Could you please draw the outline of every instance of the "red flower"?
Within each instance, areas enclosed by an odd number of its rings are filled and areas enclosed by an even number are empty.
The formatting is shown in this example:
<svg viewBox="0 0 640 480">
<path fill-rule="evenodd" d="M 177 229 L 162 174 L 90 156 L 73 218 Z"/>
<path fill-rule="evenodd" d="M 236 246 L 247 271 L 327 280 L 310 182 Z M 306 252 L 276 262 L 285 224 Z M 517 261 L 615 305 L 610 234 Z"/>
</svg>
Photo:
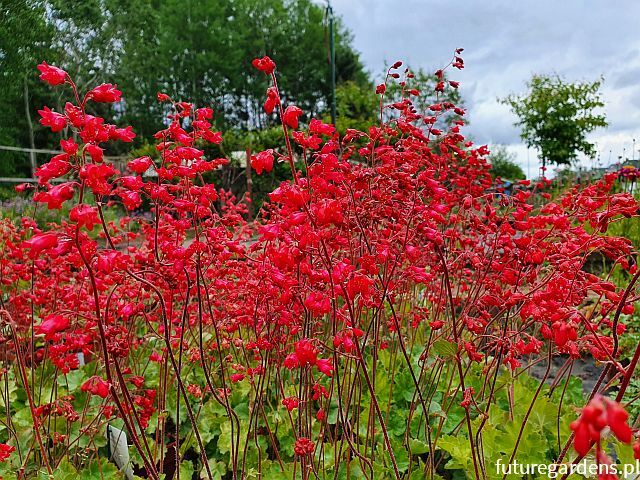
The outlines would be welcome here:
<svg viewBox="0 0 640 480">
<path fill-rule="evenodd" d="M 56 314 L 51 314 L 44 319 L 40 325 L 34 326 L 34 334 L 43 334 L 47 340 L 51 339 L 54 334 L 64 331 L 68 328 L 70 324 L 70 320 L 66 317 Z"/>
<path fill-rule="evenodd" d="M 93 230 L 94 225 L 100 223 L 98 216 L 97 209 L 85 204 L 81 204 L 74 207 L 70 212 L 69 218 L 73 222 L 77 223 L 81 227 L 86 227 L 89 231 Z"/>
<path fill-rule="evenodd" d="M 124 128 L 114 128 L 111 133 L 111 138 L 114 140 L 119 140 L 127 143 L 132 142 L 136 135 L 133 131 L 133 126 L 128 126 Z"/>
<path fill-rule="evenodd" d="M 74 155 L 77 153 L 78 149 L 78 144 L 72 139 L 62 139 L 60 142 L 61 147 L 67 155 Z"/>
<path fill-rule="evenodd" d="M 311 292 L 303 302 L 305 307 L 311 311 L 313 315 L 320 316 L 330 312 L 331 308 L 331 304 L 330 300 L 327 296 L 320 292 Z"/>
<path fill-rule="evenodd" d="M 122 92 L 117 89 L 117 85 L 112 84 L 108 83 L 109 84 L 102 84 L 96 87 L 87 93 L 87 97 L 92 99 L 97 102 L 110 103 L 116 102 L 120 100 Z"/>
<path fill-rule="evenodd" d="M 30 249 L 30 258 L 35 258 L 42 252 L 49 249 L 54 248 L 58 245 L 58 238 L 56 234 L 52 233 L 42 233 L 35 235 L 30 239 L 22 243 L 22 247 L 25 248 Z"/>
<path fill-rule="evenodd" d="M 73 198 L 74 192 L 73 186 L 69 183 L 63 183 L 50 188 L 47 192 L 39 192 L 34 195 L 33 199 L 38 202 L 47 203 L 49 210 L 60 209 L 64 202 Z"/>
<path fill-rule="evenodd" d="M 629 415 L 619 403 L 612 401 L 606 401 L 606 411 L 609 425 L 612 431 L 618 440 L 624 443 L 630 443 L 632 438 L 632 432 L 627 422 Z"/>
<path fill-rule="evenodd" d="M 153 351 L 150 356 L 149 359 L 150 361 L 158 363 L 163 363 L 164 360 L 162 355 L 155 351 Z"/>
<path fill-rule="evenodd" d="M 302 457 L 307 456 L 313 454 L 315 447 L 314 442 L 309 439 L 305 437 L 300 437 L 295 441 L 294 451 L 296 455 Z"/>
<path fill-rule="evenodd" d="M 297 397 L 287 397 L 282 400 L 282 403 L 287 409 L 290 412 L 299 407 L 299 401 Z"/>
<path fill-rule="evenodd" d="M 93 376 L 82 384 L 81 389 L 83 391 L 91 393 L 93 395 L 97 395 L 102 398 L 106 398 L 109 394 L 110 389 L 110 385 L 108 382 L 97 376 Z"/>
<path fill-rule="evenodd" d="M 294 348 L 295 354 L 298 360 L 300 366 L 314 365 L 316 364 L 318 351 L 317 349 L 309 339 L 303 339 L 295 343 Z"/>
<path fill-rule="evenodd" d="M 259 174 L 272 171 L 273 168 L 274 158 L 272 154 L 272 150 L 267 150 L 256 154 L 258 155 L 251 156 L 251 165 L 256 171 Z"/>
<path fill-rule="evenodd" d="M 263 72 L 268 75 L 271 75 L 274 71 L 276 67 L 275 63 L 267 55 L 261 58 L 257 58 L 252 61 L 252 65 L 257 69 Z"/>
<path fill-rule="evenodd" d="M 273 87 L 268 88 L 266 93 L 268 98 L 265 100 L 264 107 L 265 112 L 270 115 L 272 114 L 276 106 L 279 104 L 280 100 L 277 90 Z"/>
<path fill-rule="evenodd" d="M 630 443 L 632 439 L 632 433 L 627 422 L 628 414 L 619 403 L 608 399 L 598 395 L 590 401 L 588 405 L 584 407 L 579 418 L 571 423 L 570 427 L 574 432 L 574 448 L 579 455 L 584 456 L 589 452 L 593 444 L 597 443 L 599 448 L 599 442 L 602 430 L 607 426 L 609 427 L 618 440 L 624 443 Z"/>
<path fill-rule="evenodd" d="M 319 371 L 327 376 L 331 377 L 333 373 L 333 365 L 330 359 L 318 359 L 315 364 L 317 369 Z"/>
<path fill-rule="evenodd" d="M 128 164 L 129 169 L 135 173 L 142 174 L 148 170 L 153 163 L 152 159 L 148 156 L 144 156 L 131 160 Z"/>
<path fill-rule="evenodd" d="M 43 61 L 40 65 L 36 66 L 41 73 L 39 77 L 42 80 L 53 86 L 59 85 L 64 83 L 67 77 L 67 72 L 57 67 L 50 65 Z"/>
<path fill-rule="evenodd" d="M 285 357 L 285 359 L 283 363 L 284 367 L 290 370 L 299 366 L 299 362 L 298 357 L 294 354 L 290 354 Z"/>
<path fill-rule="evenodd" d="M 309 132 L 312 134 L 319 134 L 331 136 L 335 131 L 335 127 L 330 124 L 326 124 L 321 121 L 317 119 L 311 119 L 309 126 Z"/>
<path fill-rule="evenodd" d="M 14 450 L 15 452 L 15 447 L 2 443 L 0 443 L 0 462 L 5 462 L 9 457 Z"/>
<path fill-rule="evenodd" d="M 142 200 L 140 196 L 137 192 L 133 191 L 129 191 L 120 193 L 120 197 L 124 206 L 128 210 L 133 210 L 137 208 L 142 204 Z"/>
<path fill-rule="evenodd" d="M 384 94 L 386 91 L 386 85 L 384 84 L 379 84 L 376 88 L 376 94 Z"/>
<path fill-rule="evenodd" d="M 304 112 L 298 107 L 293 105 L 289 105 L 285 110 L 283 114 L 283 120 L 286 125 L 293 129 L 297 129 L 299 124 L 299 119 L 300 115 Z"/>
<path fill-rule="evenodd" d="M 92 160 L 96 163 L 102 163 L 103 161 L 103 149 L 100 147 L 96 145 L 92 144 L 87 144 L 85 148 L 85 151 L 91 156 Z"/>
<path fill-rule="evenodd" d="M 62 130 L 66 127 L 67 123 L 67 119 L 65 116 L 55 112 L 45 106 L 42 110 L 38 110 L 38 112 L 42 118 L 38 121 L 44 126 L 50 127 L 53 132 L 58 132 Z"/>
</svg>

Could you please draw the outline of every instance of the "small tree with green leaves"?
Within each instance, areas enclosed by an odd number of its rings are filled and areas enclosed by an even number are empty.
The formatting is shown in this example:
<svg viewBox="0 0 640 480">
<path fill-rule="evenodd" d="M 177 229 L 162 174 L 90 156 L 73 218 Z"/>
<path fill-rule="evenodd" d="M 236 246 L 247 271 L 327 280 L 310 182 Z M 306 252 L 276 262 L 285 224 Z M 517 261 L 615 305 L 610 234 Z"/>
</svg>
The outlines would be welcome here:
<svg viewBox="0 0 640 480">
<path fill-rule="evenodd" d="M 491 166 L 491 174 L 494 178 L 499 177 L 503 179 L 514 180 L 519 180 L 527 177 L 521 167 L 516 162 L 516 157 L 514 153 L 508 151 L 504 145 L 497 145 L 490 148 L 491 152 L 488 159 Z"/>
<path fill-rule="evenodd" d="M 522 128 L 521 137 L 529 147 L 533 147 L 539 150 L 544 168 L 547 164 L 564 165 L 572 164 L 580 152 L 591 158 L 595 153 L 595 145 L 588 141 L 587 135 L 598 128 L 608 126 L 605 116 L 595 111 L 604 106 L 599 91 L 603 78 L 592 82 L 567 82 L 557 75 L 534 75 L 527 85 L 528 89 L 527 93 L 521 96 L 512 95 L 500 101 L 509 106 L 520 119 L 516 124 Z"/>
</svg>

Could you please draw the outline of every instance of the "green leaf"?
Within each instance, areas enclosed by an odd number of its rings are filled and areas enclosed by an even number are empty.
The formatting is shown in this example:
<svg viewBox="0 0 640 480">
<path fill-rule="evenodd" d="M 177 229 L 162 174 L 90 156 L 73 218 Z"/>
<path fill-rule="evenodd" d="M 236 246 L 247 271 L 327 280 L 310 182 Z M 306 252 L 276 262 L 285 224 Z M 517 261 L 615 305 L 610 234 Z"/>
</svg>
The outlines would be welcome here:
<svg viewBox="0 0 640 480">
<path fill-rule="evenodd" d="M 457 344 L 453 342 L 448 341 L 444 339 L 441 339 L 434 342 L 432 346 L 432 349 L 435 354 L 444 358 L 451 358 L 455 356 L 458 350 Z"/>
<path fill-rule="evenodd" d="M 409 441 L 409 447 L 412 455 L 418 455 L 426 453 L 429 451 L 429 446 L 427 443 L 420 440 L 411 438 Z"/>
<path fill-rule="evenodd" d="M 191 480 L 192 477 L 195 470 L 194 467 L 193 463 L 190 461 L 185 460 L 180 463 L 180 478 L 184 480 Z"/>
<path fill-rule="evenodd" d="M 78 473 L 74 466 L 70 464 L 67 458 L 64 458 L 60 463 L 54 470 L 53 475 L 54 480 L 76 480 L 78 477 Z"/>
</svg>

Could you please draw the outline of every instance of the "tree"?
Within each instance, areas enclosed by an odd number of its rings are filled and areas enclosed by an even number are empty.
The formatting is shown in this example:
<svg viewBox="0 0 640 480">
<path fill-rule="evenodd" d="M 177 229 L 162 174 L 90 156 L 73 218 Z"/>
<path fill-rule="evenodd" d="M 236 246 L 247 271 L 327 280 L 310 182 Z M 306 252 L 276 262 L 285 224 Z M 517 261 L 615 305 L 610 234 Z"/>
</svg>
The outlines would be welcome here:
<svg viewBox="0 0 640 480">
<path fill-rule="evenodd" d="M 496 145 L 490 149 L 491 151 L 488 160 L 491 165 L 491 174 L 493 178 L 500 177 L 501 179 L 518 180 L 526 178 L 525 174 L 519 165 L 515 162 L 516 156 L 514 153 L 508 151 L 504 145 Z"/>
<path fill-rule="evenodd" d="M 51 93 L 42 87 L 38 81 L 35 68 L 38 56 L 50 54 L 48 47 L 52 32 L 45 20 L 45 4 L 37 0 L 11 0 L 0 3 L 0 81 L 0 145 L 34 148 L 40 132 L 39 126 L 34 118 L 36 107 L 51 98 Z M 35 153 L 27 156 L 22 153 L 0 150 L 0 175 L 13 175 L 17 172 L 27 175 L 31 174 L 36 163 Z"/>
<path fill-rule="evenodd" d="M 127 101 L 126 118 L 142 128 L 142 135 L 147 136 L 157 129 L 165 113 L 154 97 L 157 91 L 165 92 L 174 98 L 213 106 L 217 113 L 216 119 L 230 125 L 241 126 L 246 130 L 268 127 L 274 118 L 266 115 L 262 109 L 266 86 L 264 75 L 251 67 L 251 59 L 268 54 L 278 65 L 281 96 L 284 103 L 295 103 L 309 115 L 318 115 L 328 108 L 331 92 L 323 8 L 309 0 L 201 0 L 165 0 L 153 8 L 145 0 L 127 0 L 127 7 L 114 11 L 123 25 L 121 65 L 115 79 L 122 88 Z M 336 36 L 336 56 L 338 82 L 355 81 L 360 83 L 368 81 L 363 67 L 351 45 L 352 39 L 338 21 Z"/>
<path fill-rule="evenodd" d="M 295 103 L 305 111 L 306 117 L 322 115 L 328 108 L 331 95 L 325 9 L 310 0 L 87 0 L 81 2 L 64 0 L 0 0 L 0 123 L 0 144 L 29 147 L 56 149 L 61 135 L 39 126 L 37 111 L 43 104 L 61 112 L 63 96 L 40 84 L 36 67 L 43 60 L 67 70 L 78 82 L 82 91 L 88 84 L 117 83 L 125 100 L 115 108 L 109 105 L 91 105 L 92 111 L 110 121 L 135 124 L 139 146 L 165 123 L 167 105 L 158 103 L 156 95 L 159 90 L 176 99 L 214 107 L 219 127 L 237 126 L 246 131 L 275 125 L 275 115 L 268 117 L 262 108 L 267 84 L 264 75 L 251 66 L 252 59 L 267 54 L 278 64 L 281 95 L 285 104 Z M 338 19 L 336 31 L 336 57 L 338 84 L 350 81 L 363 86 L 369 81 L 357 53 L 353 50 L 351 36 Z M 30 169 L 28 157 L 24 153 L 0 152 L 0 173 L 27 175 Z M 110 154 L 125 147 L 109 144 Z"/>
<path fill-rule="evenodd" d="M 336 92 L 337 114 L 336 122 L 336 126 L 339 131 L 343 133 L 349 128 L 363 131 L 367 131 L 368 127 L 376 122 L 379 118 L 378 110 L 379 102 L 379 96 L 375 94 L 374 86 L 370 84 L 360 85 L 354 81 L 348 81 L 338 85 Z M 330 116 L 326 115 L 325 121 L 330 121 Z"/>
<path fill-rule="evenodd" d="M 587 135 L 596 129 L 608 125 L 603 115 L 594 112 L 604 106 L 599 93 L 602 79 L 591 82 L 566 82 L 557 75 L 534 75 L 528 83 L 528 92 L 521 96 L 512 95 L 500 101 L 509 106 L 520 119 L 516 124 L 522 128 L 521 137 L 529 147 L 533 147 L 539 150 L 544 168 L 548 164 L 564 165 L 571 164 L 581 152 L 589 157 L 595 155 L 595 146 L 587 140 Z"/>
</svg>

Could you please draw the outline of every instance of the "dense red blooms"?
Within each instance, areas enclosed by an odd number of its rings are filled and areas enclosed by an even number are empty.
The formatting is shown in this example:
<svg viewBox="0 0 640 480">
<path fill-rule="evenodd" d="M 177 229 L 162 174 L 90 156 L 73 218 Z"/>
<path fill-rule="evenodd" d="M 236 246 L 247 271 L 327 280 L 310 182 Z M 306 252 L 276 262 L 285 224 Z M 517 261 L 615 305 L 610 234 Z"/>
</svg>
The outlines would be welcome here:
<svg viewBox="0 0 640 480">
<path fill-rule="evenodd" d="M 295 441 L 294 451 L 297 456 L 304 457 L 313 454 L 315 447 L 314 442 L 309 439 L 305 437 L 300 437 Z"/>
<path fill-rule="evenodd" d="M 189 446 L 202 456 L 195 435 L 203 432 L 205 448 L 229 437 L 232 470 L 242 474 L 242 445 L 228 425 L 204 425 L 213 412 L 232 422 L 242 415 L 242 431 L 268 439 L 268 450 L 315 468 L 309 457 L 337 436 L 343 444 L 340 460 L 374 448 L 381 452 L 377 464 L 394 465 L 385 436 L 394 434 L 397 446 L 415 438 L 426 444 L 424 421 L 431 406 L 418 393 L 433 395 L 426 384 L 439 377 L 447 384 L 438 401 L 445 412 L 456 408 L 468 416 L 471 429 L 480 424 L 485 410 L 492 413 L 505 374 L 512 380 L 541 356 L 571 360 L 591 356 L 623 374 L 618 337 L 626 333 L 622 315 L 633 314 L 635 298 L 604 275 L 596 276 L 586 269 L 587 257 L 599 255 L 622 275 L 637 273 L 636 252 L 626 239 L 604 234 L 619 219 L 637 215 L 638 202 L 628 193 L 615 193 L 618 174 L 549 197 L 550 179 L 519 183 L 510 195 L 498 193 L 487 162 L 488 147 L 476 146 L 462 136 L 462 124 L 441 127 L 443 114 L 465 112 L 442 98 L 420 112 L 406 71 L 400 99 L 387 106 L 381 96 L 382 120 L 362 131 L 349 129 L 344 136 L 333 126 L 313 117 L 306 126 L 299 122 L 303 110 L 291 105 L 282 109 L 275 76 L 267 81 L 265 112 L 281 114 L 283 132 L 292 133 L 282 146 L 254 153 L 249 164 L 259 175 L 273 170 L 276 158 L 292 172 L 267 195 L 266 205 L 249 220 L 247 198 L 239 199 L 211 182 L 212 172 L 228 163 L 227 158 L 210 158 L 211 145 L 223 141 L 220 133 L 212 130 L 214 112 L 158 94 L 168 121 L 157 134 L 157 156 L 131 159 L 123 169 L 107 153 L 112 141 L 129 142 L 134 139 L 133 128 L 105 123 L 85 101 L 120 102 L 120 91 L 109 83 L 67 103 L 60 114 L 44 108 L 41 123 L 56 131 L 69 130 L 60 144 L 62 152 L 37 169 L 33 200 L 70 213 L 61 222 L 44 225 L 29 219 L 0 221 L 0 282 L 4 311 L 19 343 L 26 347 L 26 364 L 53 374 L 59 392 L 36 394 L 34 418 L 61 417 L 58 435 L 49 435 L 42 448 L 54 456 L 53 443 L 76 440 L 78 432 L 112 417 L 137 428 L 129 429 L 138 456 L 151 470 L 157 462 L 137 434 L 149 426 L 155 432 L 189 431 Z M 596 397 L 572 425 L 576 451 L 582 455 L 599 443 L 607 427 L 619 441 L 629 443 L 632 437 L 626 413 L 618 403 Z M 68 83 L 76 87 L 65 73 L 42 63 L 41 77 L 52 85 Z M 64 390 L 75 381 L 90 397 L 81 412 Z M 409 408 L 397 412 L 379 412 L 402 387 Z M 398 61 L 376 91 L 382 96 L 389 82 L 401 77 Z M 267 75 L 273 75 L 276 66 L 267 56 L 252 63 Z M 270 441 L 276 429 L 288 427 L 298 440 Z M 439 92 L 459 86 L 437 71 Z M 448 436 L 465 434 L 466 417 L 449 427 Z M 180 426 L 167 422 L 180 401 Z M 459 52 L 452 59 L 451 67 L 464 68 Z M 598 459 L 604 463 L 611 461 L 598 446 Z M 372 403 L 359 410 L 362 398 Z"/>
</svg>

